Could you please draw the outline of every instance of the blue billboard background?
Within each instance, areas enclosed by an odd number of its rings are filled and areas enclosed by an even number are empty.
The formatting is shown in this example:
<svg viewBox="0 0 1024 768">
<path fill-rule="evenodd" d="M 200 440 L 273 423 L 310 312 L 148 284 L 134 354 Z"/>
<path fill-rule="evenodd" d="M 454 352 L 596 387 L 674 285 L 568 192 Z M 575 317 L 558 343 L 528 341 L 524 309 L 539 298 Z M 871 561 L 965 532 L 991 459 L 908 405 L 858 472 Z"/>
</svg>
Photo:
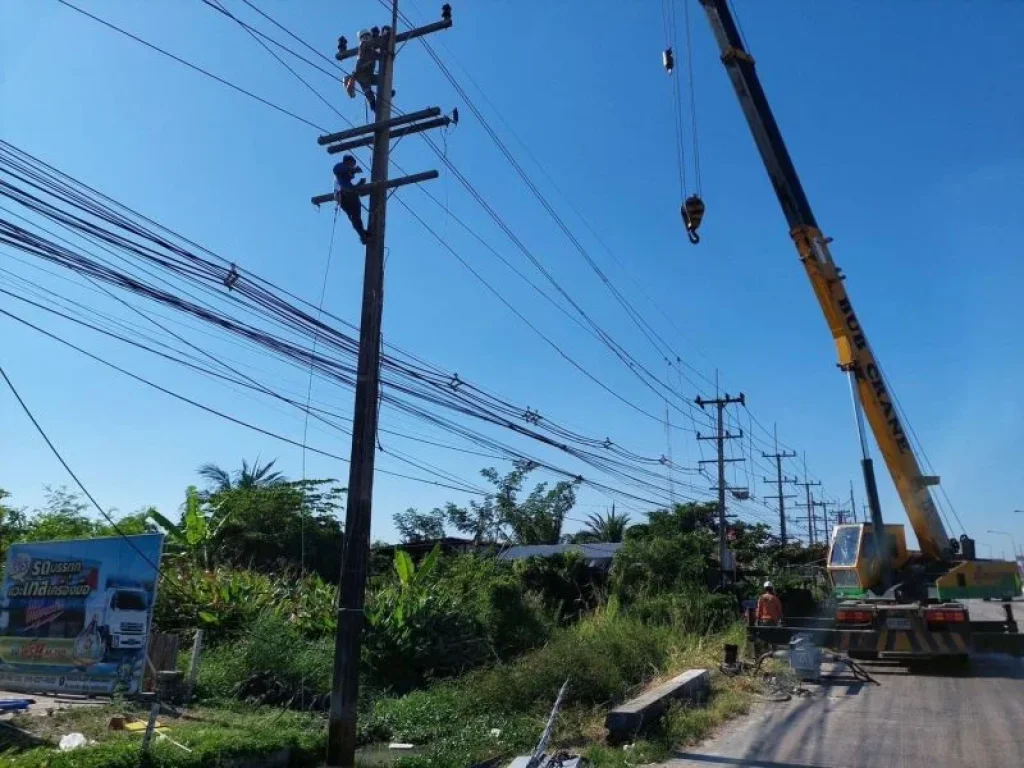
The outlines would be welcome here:
<svg viewBox="0 0 1024 768">
<path fill-rule="evenodd" d="M 9 548 L 0 592 L 0 689 L 37 692 L 102 694 L 116 692 L 137 693 L 143 677 L 163 539 L 162 533 L 133 536 L 14 544 Z"/>
</svg>

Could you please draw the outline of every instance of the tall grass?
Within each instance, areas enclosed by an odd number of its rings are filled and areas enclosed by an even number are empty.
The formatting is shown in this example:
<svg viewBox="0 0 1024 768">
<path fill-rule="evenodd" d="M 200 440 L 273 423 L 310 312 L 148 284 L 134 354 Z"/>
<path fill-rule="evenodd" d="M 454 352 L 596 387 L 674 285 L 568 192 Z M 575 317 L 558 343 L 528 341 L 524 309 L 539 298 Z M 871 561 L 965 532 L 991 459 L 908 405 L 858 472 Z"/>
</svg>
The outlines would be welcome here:
<svg viewBox="0 0 1024 768">
<path fill-rule="evenodd" d="M 428 751 L 402 765 L 463 765 L 527 749 L 537 740 L 545 717 L 565 679 L 571 678 L 558 735 L 561 743 L 579 745 L 604 735 L 599 722 L 608 707 L 633 695 L 650 682 L 690 666 L 708 666 L 719 656 L 722 636 L 709 637 L 689 634 L 671 623 L 651 625 L 634 616 L 613 610 L 602 610 L 574 625 L 555 632 L 546 645 L 515 660 L 401 697 L 378 700 L 363 725 L 364 740 L 396 740 L 428 745 Z M 724 714 L 712 708 L 710 715 L 698 710 L 684 726 L 702 734 Z M 662 741 L 682 736 L 683 720 L 679 720 L 676 733 L 661 736 Z"/>
</svg>

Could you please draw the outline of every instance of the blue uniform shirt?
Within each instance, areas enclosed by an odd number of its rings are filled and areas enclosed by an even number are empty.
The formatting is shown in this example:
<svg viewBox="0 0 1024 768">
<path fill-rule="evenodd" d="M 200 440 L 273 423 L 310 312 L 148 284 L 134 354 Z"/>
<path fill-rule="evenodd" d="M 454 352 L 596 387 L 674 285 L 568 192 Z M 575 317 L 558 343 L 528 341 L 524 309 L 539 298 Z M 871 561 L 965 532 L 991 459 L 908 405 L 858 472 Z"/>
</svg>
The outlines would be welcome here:
<svg viewBox="0 0 1024 768">
<path fill-rule="evenodd" d="M 335 192 L 350 190 L 354 188 L 353 180 L 355 175 L 356 166 L 347 167 L 342 163 L 338 163 L 334 166 L 335 184 Z"/>
</svg>

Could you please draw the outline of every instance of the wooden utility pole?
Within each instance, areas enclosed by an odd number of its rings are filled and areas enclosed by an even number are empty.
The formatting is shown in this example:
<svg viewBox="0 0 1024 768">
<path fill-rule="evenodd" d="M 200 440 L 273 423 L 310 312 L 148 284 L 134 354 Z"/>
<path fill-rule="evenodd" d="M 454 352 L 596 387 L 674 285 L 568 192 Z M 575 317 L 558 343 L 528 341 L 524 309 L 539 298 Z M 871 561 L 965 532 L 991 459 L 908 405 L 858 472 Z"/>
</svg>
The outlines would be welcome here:
<svg viewBox="0 0 1024 768">
<path fill-rule="evenodd" d="M 437 170 L 391 180 L 388 175 L 392 129 L 401 124 L 401 136 L 448 124 L 448 118 L 438 118 L 441 109 L 435 108 L 392 118 L 392 97 L 396 43 L 451 26 L 450 6 L 444 6 L 442 22 L 397 34 L 398 0 L 392 0 L 391 24 L 377 39 L 379 70 L 376 82 L 376 115 L 371 124 L 317 138 L 333 154 L 369 145 L 372 133 L 373 158 L 370 183 L 359 186 L 356 194 L 369 196 L 368 240 L 366 245 L 358 361 L 345 526 L 337 611 L 337 625 L 328 728 L 327 766 L 349 768 L 355 765 L 359 672 L 364 618 L 363 613 L 369 556 L 373 482 L 378 417 L 384 273 L 384 253 L 388 190 L 438 176 Z M 338 61 L 358 56 L 358 48 L 349 49 L 344 38 L 339 39 Z M 333 194 L 315 196 L 311 202 L 317 205 L 334 200 Z"/>
<path fill-rule="evenodd" d="M 717 457 L 714 461 L 718 468 L 718 503 L 717 507 L 719 531 L 719 551 L 721 578 L 724 585 L 726 579 L 728 552 L 726 526 L 726 506 L 725 495 L 727 489 L 725 475 L 725 466 L 726 462 L 742 461 L 742 458 L 727 459 L 724 454 L 725 440 L 743 437 L 742 430 L 735 434 L 724 431 L 724 410 L 727 405 L 737 403 L 745 405 L 745 397 L 741 392 L 738 397 L 732 398 L 727 394 L 723 397 L 707 400 L 698 396 L 695 400 L 696 404 L 703 409 L 709 405 L 714 405 L 717 410 L 717 434 L 713 436 L 703 436 L 698 432 L 697 440 L 715 440 L 717 445 Z"/>
<path fill-rule="evenodd" d="M 787 524 L 785 514 L 785 498 L 797 498 L 793 494 L 788 495 L 784 493 L 784 483 L 795 483 L 797 478 L 784 477 L 782 466 L 783 459 L 795 457 L 797 453 L 785 451 L 780 452 L 778 449 L 777 430 L 775 436 L 775 453 L 771 454 L 761 452 L 763 457 L 775 460 L 777 472 L 775 481 L 765 477 L 764 482 L 777 485 L 777 494 L 780 528 L 781 545 L 785 546 L 787 542 Z"/>
</svg>

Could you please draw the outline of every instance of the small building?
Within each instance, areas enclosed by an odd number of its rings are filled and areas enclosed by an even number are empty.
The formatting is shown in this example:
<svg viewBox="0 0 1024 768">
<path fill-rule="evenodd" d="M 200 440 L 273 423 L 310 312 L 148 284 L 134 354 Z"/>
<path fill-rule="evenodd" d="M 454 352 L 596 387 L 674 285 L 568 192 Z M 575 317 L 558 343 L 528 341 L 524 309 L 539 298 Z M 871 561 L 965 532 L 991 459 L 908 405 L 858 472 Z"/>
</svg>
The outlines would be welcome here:
<svg viewBox="0 0 1024 768">
<path fill-rule="evenodd" d="M 588 567 L 599 570 L 608 570 L 616 553 L 623 547 L 623 543 L 598 542 L 596 543 L 576 543 L 510 546 L 499 551 L 497 559 L 503 561 L 511 561 L 525 559 L 532 557 L 548 557 L 570 553 L 579 553 L 585 561 Z"/>
<path fill-rule="evenodd" d="M 418 562 L 428 555 L 438 545 L 441 553 L 447 555 L 472 553 L 493 547 L 493 545 L 482 545 L 475 542 L 471 539 L 455 537 L 443 537 L 445 538 L 427 539 L 391 545 L 373 546 L 374 554 L 386 557 L 393 557 L 395 550 L 403 550 L 409 554 L 413 561 Z"/>
</svg>

